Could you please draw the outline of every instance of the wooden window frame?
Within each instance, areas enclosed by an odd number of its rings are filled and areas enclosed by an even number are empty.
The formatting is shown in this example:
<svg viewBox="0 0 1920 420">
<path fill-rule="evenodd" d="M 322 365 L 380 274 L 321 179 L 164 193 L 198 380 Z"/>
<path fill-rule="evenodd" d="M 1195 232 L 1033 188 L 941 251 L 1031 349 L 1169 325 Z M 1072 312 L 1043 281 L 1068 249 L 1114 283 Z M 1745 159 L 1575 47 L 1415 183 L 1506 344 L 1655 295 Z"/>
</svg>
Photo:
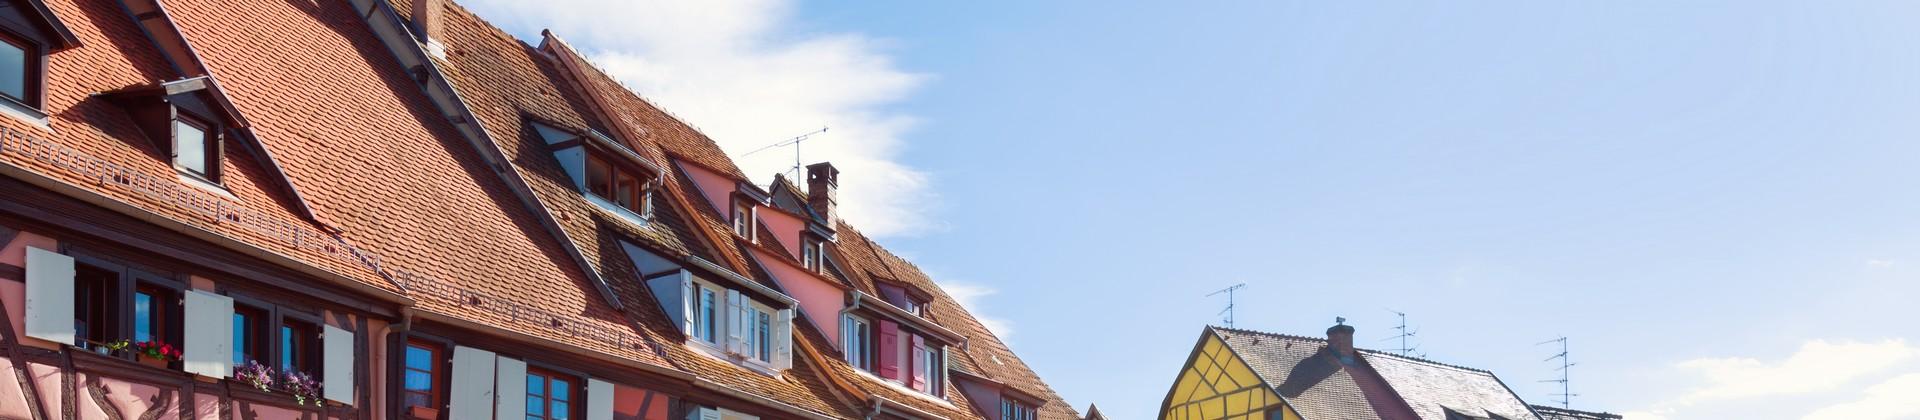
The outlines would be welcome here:
<svg viewBox="0 0 1920 420">
<path fill-rule="evenodd" d="M 49 51 L 44 43 L 36 41 L 31 37 L 20 34 L 15 28 L 0 26 L 0 41 L 21 49 L 23 53 L 22 93 L 25 97 L 17 98 L 0 92 L 0 97 L 30 108 L 38 110 L 43 108 L 45 77 L 45 59 Z"/>
<path fill-rule="evenodd" d="M 639 215 L 646 216 L 650 213 L 650 193 L 653 188 L 653 178 L 650 171 L 639 170 L 619 159 L 611 159 L 603 156 L 607 153 L 589 146 L 585 151 L 586 158 L 585 177 L 586 192 Z M 633 194 L 623 200 L 619 195 L 623 179 L 632 181 Z M 604 184 L 596 185 L 593 169 L 597 166 L 604 167 L 606 175 Z M 604 188 L 604 193 L 596 192 L 597 187 Z"/>
<path fill-rule="evenodd" d="M 223 128 L 220 124 L 209 122 L 213 119 L 203 118 L 175 107 L 175 116 L 169 127 L 173 137 L 171 141 L 171 165 L 180 173 L 210 183 L 219 185 L 223 160 L 221 142 L 223 138 Z M 181 142 L 180 124 L 190 125 L 202 132 L 201 144 L 205 169 L 204 173 L 186 167 L 179 161 Z"/>
<path fill-rule="evenodd" d="M 249 356 L 246 360 L 236 360 L 234 365 L 236 369 L 244 366 L 247 361 L 259 362 L 270 366 L 278 360 L 272 352 L 273 335 L 278 331 L 270 327 L 274 312 L 271 305 L 238 296 L 229 296 L 234 302 L 234 315 L 246 317 L 252 325 L 243 325 L 244 335 L 238 338 L 242 341 L 232 350 L 239 354 Z M 242 334 L 242 331 L 237 331 L 233 334 Z"/>
<path fill-rule="evenodd" d="M 554 400 L 552 383 L 556 380 L 564 380 L 568 383 L 565 418 L 572 420 L 585 420 L 580 414 L 584 412 L 583 401 L 583 395 L 585 390 L 584 375 L 570 373 L 544 365 L 529 362 L 525 373 L 530 378 L 537 376 L 543 378 L 542 395 L 542 411 L 536 415 L 529 409 L 526 415 L 528 419 L 552 420 L 557 418 L 551 415 Z M 529 388 L 522 397 L 522 401 L 536 396 Z"/>
<path fill-rule="evenodd" d="M 755 206 L 751 201 L 736 197 L 733 199 L 730 222 L 733 232 L 737 235 L 750 241 L 756 238 L 755 233 L 755 222 L 754 218 Z"/>
<path fill-rule="evenodd" d="M 399 386 L 395 387 L 397 392 L 395 403 L 403 419 L 418 419 L 413 414 L 407 399 L 410 394 L 424 394 L 427 400 L 427 408 L 437 415 L 447 404 L 447 394 L 451 374 L 450 370 L 451 344 L 426 337 L 410 337 L 398 344 L 400 348 L 397 366 L 399 372 L 395 377 Z M 416 347 L 423 348 L 429 352 L 429 381 L 428 388 L 424 393 L 406 388 L 405 375 L 410 371 L 419 371 L 407 365 L 411 349 Z"/>
<path fill-rule="evenodd" d="M 157 302 L 158 316 L 154 318 L 157 336 L 151 338 L 183 350 L 184 335 L 181 326 L 184 307 L 181 301 L 186 289 L 186 284 L 173 275 L 167 274 L 111 256 L 70 248 L 68 254 L 75 259 L 76 271 L 81 266 L 111 274 L 113 278 L 105 280 L 108 295 L 99 297 L 110 311 L 100 314 L 111 324 L 104 333 L 105 342 L 89 339 L 93 337 L 80 337 L 90 345 L 102 345 L 123 339 L 133 341 L 136 330 L 134 304 L 136 294 L 143 292 L 158 292 L 164 294 Z M 88 331 L 99 331 L 90 325 Z"/>
<path fill-rule="evenodd" d="M 275 335 L 274 368 L 283 374 L 293 372 L 303 373 L 316 380 L 320 380 L 324 370 L 322 353 L 324 345 L 321 338 L 324 323 L 317 317 L 302 313 L 294 312 L 283 309 L 277 313 L 275 325 Z M 298 335 L 286 337 L 289 332 L 289 323 L 299 323 L 311 329 L 305 337 Z M 293 360 L 291 369 L 284 363 L 290 356 Z M 290 343 L 304 349 L 290 349 L 285 347 Z M 288 351 L 305 350 L 289 356 Z M 292 330 L 296 335 L 302 331 Z"/>
<path fill-rule="evenodd" d="M 849 364 L 858 369 L 865 371 L 872 372 L 873 367 L 875 346 L 873 334 L 874 329 L 872 320 L 851 314 L 844 314 L 842 324 L 843 329 L 854 327 L 847 331 L 842 331 L 842 340 L 843 352 Z M 856 343 L 850 340 L 855 337 L 859 338 Z M 856 327 L 865 325 L 864 329 Z M 860 334 L 863 329 L 865 334 Z"/>
</svg>

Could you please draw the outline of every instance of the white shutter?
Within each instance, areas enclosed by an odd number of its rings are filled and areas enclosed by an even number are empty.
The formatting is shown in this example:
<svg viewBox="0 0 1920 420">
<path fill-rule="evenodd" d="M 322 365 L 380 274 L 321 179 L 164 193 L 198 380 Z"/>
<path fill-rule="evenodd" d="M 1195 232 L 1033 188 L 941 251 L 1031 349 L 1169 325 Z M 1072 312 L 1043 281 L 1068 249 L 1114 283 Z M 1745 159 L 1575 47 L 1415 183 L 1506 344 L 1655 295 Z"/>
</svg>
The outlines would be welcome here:
<svg viewBox="0 0 1920 420">
<path fill-rule="evenodd" d="M 349 404 L 354 402 L 355 383 L 354 372 L 356 366 L 355 333 L 347 330 L 328 325 L 323 325 L 322 362 L 323 372 L 323 396 L 329 400 Z"/>
<path fill-rule="evenodd" d="M 595 379 L 587 379 L 587 405 L 586 420 L 613 420 L 614 412 L 615 392 L 613 384 Z"/>
<path fill-rule="evenodd" d="M 689 417 L 693 419 L 702 420 L 720 420 L 722 419 L 720 411 L 713 408 L 702 407 L 693 413 L 694 415 Z"/>
<path fill-rule="evenodd" d="M 526 416 L 527 402 L 523 396 L 527 394 L 527 367 L 526 362 L 506 357 L 498 357 L 495 372 L 495 394 L 498 395 L 493 418 L 500 420 L 524 420 Z"/>
<path fill-rule="evenodd" d="M 233 302 L 231 298 L 193 289 L 185 294 L 183 367 L 185 371 L 213 378 L 228 378 L 232 376 L 233 350 Z"/>
<path fill-rule="evenodd" d="M 724 316 L 727 318 L 725 322 L 727 334 L 725 349 L 732 352 L 744 352 L 742 320 L 746 317 L 741 316 L 743 304 L 743 297 L 739 292 L 732 290 L 727 290 L 727 309 Z"/>
<path fill-rule="evenodd" d="M 455 346 L 451 371 L 453 376 L 449 391 L 450 405 L 447 419 L 491 419 L 494 406 L 494 384 L 496 357 L 494 353 L 472 348 Z"/>
<path fill-rule="evenodd" d="M 693 284 L 691 274 L 685 270 L 681 270 L 680 279 L 680 290 L 683 297 L 681 308 L 683 332 L 688 336 L 695 336 L 696 312 L 699 300 L 697 291 Z"/>
<path fill-rule="evenodd" d="M 792 345 L 794 309 L 783 309 L 778 311 L 774 320 L 774 325 L 772 329 L 773 358 L 772 363 L 776 369 L 790 369 L 792 365 Z"/>
<path fill-rule="evenodd" d="M 74 302 L 75 267 L 73 258 L 51 251 L 29 247 L 26 250 L 26 296 L 25 335 L 59 343 L 76 344 Z"/>
</svg>

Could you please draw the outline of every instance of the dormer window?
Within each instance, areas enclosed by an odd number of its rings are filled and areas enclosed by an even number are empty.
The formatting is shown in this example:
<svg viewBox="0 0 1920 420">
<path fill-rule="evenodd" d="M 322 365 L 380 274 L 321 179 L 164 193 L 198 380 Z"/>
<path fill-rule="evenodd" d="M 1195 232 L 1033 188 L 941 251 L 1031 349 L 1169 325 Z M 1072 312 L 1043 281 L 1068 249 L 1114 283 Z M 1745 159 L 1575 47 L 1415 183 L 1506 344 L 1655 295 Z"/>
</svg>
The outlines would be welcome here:
<svg viewBox="0 0 1920 420">
<path fill-rule="evenodd" d="M 750 239 L 754 238 L 754 219 L 753 215 L 754 207 L 748 201 L 736 199 L 734 201 L 733 210 L 731 216 L 733 229 L 734 233 L 744 238 Z"/>
<path fill-rule="evenodd" d="M 801 258 L 803 266 L 807 269 L 814 272 L 823 272 L 823 243 L 819 240 L 809 236 L 802 238 Z"/>
<path fill-rule="evenodd" d="M 901 285 L 888 282 L 877 285 L 884 300 L 888 303 L 916 316 L 925 317 L 925 310 L 928 301 L 926 296 L 916 290 L 911 290 Z"/>
<path fill-rule="evenodd" d="M 597 153 L 589 153 L 587 160 L 587 186 L 588 192 L 612 203 L 617 206 L 642 215 L 647 214 L 648 200 L 645 181 L 647 177 L 644 173 L 625 165 L 617 164 Z"/>
<path fill-rule="evenodd" d="M 1009 398 L 1003 397 L 1001 404 L 1001 420 L 1033 420 L 1037 418 L 1035 407 Z"/>
<path fill-rule="evenodd" d="M 655 186 L 661 172 L 651 163 L 623 145 L 592 130 L 581 132 L 563 129 L 537 121 L 528 121 L 528 127 L 545 141 L 562 168 L 589 202 L 635 224 L 646 225 L 651 209 L 650 192 Z"/>
<path fill-rule="evenodd" d="M 52 52 L 78 47 L 80 41 L 43 3 L 35 1 L 0 0 L 0 99 L 0 107 L 17 115 L 22 115 L 44 122 L 46 115 L 39 109 L 43 106 L 45 57 Z"/>
<path fill-rule="evenodd" d="M 210 182 L 218 182 L 218 172 L 220 167 L 219 136 L 215 126 L 182 114 L 173 121 L 173 166 L 183 173 Z"/>
<path fill-rule="evenodd" d="M 0 95 L 26 106 L 37 108 L 39 103 L 39 85 L 37 76 L 40 66 L 41 55 L 39 46 L 22 39 L 0 31 Z"/>
</svg>

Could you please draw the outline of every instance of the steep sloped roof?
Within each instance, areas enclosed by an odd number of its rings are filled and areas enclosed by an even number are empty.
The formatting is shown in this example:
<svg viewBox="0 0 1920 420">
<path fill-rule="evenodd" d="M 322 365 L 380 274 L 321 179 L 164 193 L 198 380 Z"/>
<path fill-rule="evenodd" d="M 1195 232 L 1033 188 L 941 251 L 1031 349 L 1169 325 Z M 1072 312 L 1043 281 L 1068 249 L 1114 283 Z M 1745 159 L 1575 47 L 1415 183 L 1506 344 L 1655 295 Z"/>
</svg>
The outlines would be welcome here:
<svg viewBox="0 0 1920 420">
<path fill-rule="evenodd" d="M 1515 394 L 1490 372 L 1359 348 L 1351 362 L 1343 362 L 1324 339 L 1209 326 L 1209 330 L 1218 335 L 1307 420 L 1337 419 L 1446 420 L 1448 410 L 1472 416 L 1527 420 L 1540 419 Z"/>
<path fill-rule="evenodd" d="M 1425 360 L 1405 357 L 1374 351 L 1362 351 L 1372 368 L 1425 420 L 1445 420 L 1445 412 L 1449 409 L 1465 414 L 1487 417 L 1491 414 L 1514 420 L 1538 420 L 1533 411 L 1493 374 L 1486 371 L 1442 364 Z"/>
</svg>

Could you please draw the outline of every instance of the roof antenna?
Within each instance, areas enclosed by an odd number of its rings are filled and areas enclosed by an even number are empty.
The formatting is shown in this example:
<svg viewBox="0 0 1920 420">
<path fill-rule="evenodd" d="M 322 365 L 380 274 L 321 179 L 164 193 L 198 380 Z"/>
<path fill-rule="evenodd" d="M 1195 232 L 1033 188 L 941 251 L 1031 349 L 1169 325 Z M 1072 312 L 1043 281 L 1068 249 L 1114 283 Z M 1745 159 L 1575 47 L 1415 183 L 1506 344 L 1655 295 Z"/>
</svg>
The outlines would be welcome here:
<svg viewBox="0 0 1920 420">
<path fill-rule="evenodd" d="M 1228 296 L 1229 302 L 1225 309 L 1218 313 L 1224 315 L 1224 322 L 1229 329 L 1234 327 L 1234 292 L 1247 286 L 1245 283 L 1240 283 L 1214 292 L 1207 295 L 1209 297 L 1224 293 Z"/>
<path fill-rule="evenodd" d="M 1570 409 L 1571 398 L 1580 394 L 1570 393 L 1570 368 L 1578 364 L 1570 361 L 1568 349 L 1568 338 L 1563 335 L 1555 339 L 1541 342 L 1535 346 L 1556 343 L 1560 344 L 1560 352 L 1542 361 L 1551 361 L 1558 359 L 1562 365 L 1556 369 L 1560 374 L 1559 379 L 1542 380 L 1538 382 L 1557 383 L 1562 384 L 1562 392 L 1548 395 L 1560 398 L 1553 401 L 1560 403 L 1564 409 Z"/>
<path fill-rule="evenodd" d="M 795 165 L 790 169 L 794 174 L 794 179 L 798 179 L 802 174 L 801 170 L 803 167 L 801 155 L 800 144 L 804 141 L 815 135 L 822 134 L 828 131 L 828 127 L 824 126 L 822 128 L 785 140 L 759 148 L 741 155 L 741 159 L 759 152 L 771 149 L 790 145 L 794 146 L 795 158 Z"/>
<path fill-rule="evenodd" d="M 1410 331 L 1406 321 L 1406 313 L 1388 309 L 1389 311 L 1395 313 L 1400 319 L 1399 326 L 1392 328 L 1399 331 L 1398 335 L 1381 340 L 1383 341 L 1397 339 L 1400 341 L 1400 347 L 1396 350 L 1402 357 L 1409 357 L 1414 355 L 1419 345 L 1409 346 L 1408 339 L 1417 335 L 1418 330 L 1416 329 Z M 1417 356 L 1425 359 L 1426 353 L 1422 352 Z"/>
</svg>

